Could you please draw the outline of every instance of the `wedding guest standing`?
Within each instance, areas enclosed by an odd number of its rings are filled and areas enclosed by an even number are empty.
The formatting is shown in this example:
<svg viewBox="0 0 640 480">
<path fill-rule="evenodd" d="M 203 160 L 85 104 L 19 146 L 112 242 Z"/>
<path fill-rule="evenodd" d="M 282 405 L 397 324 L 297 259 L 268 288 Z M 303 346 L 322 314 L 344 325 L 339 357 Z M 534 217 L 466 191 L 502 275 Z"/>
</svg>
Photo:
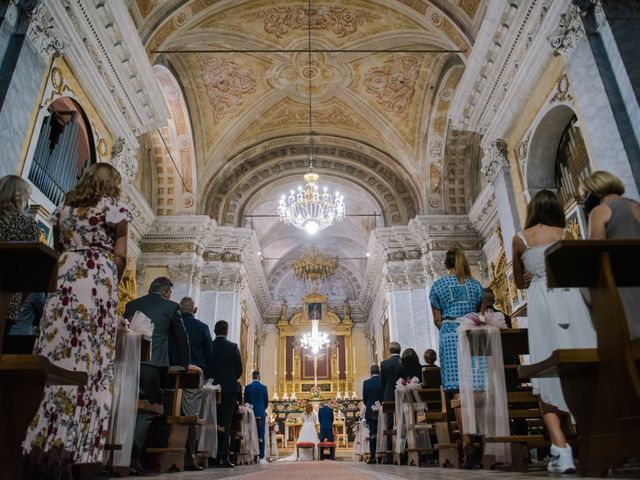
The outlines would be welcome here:
<svg viewBox="0 0 640 480">
<path fill-rule="evenodd" d="M 37 241 L 39 237 L 39 231 L 34 219 L 25 214 L 30 194 L 29 184 L 19 176 L 9 175 L 0 178 L 0 241 Z M 7 319 L 7 328 L 11 328 L 16 321 L 24 300 L 22 293 L 13 293 L 10 298 Z M 21 331 L 19 334 L 31 334 L 31 332 L 25 333 Z"/>
<path fill-rule="evenodd" d="M 446 252 L 444 264 L 448 271 L 448 275 L 439 278 L 432 286 L 429 297 L 431 305 L 435 324 L 439 331 L 439 350 L 442 385 L 444 392 L 459 393 L 458 366 L 458 331 L 459 323 L 458 319 L 469 313 L 477 311 L 483 298 L 483 288 L 479 282 L 472 277 L 467 260 L 463 252 L 457 248 L 452 248 Z M 471 468 L 480 461 L 479 452 L 475 450 L 468 435 L 463 435 L 464 467 Z"/>
<path fill-rule="evenodd" d="M 228 323 L 220 319 L 214 326 L 215 339 L 212 344 L 212 350 L 211 363 L 206 376 L 213 379 L 215 385 L 221 385 L 221 403 L 218 404 L 217 413 L 218 425 L 224 428 L 218 435 L 218 442 L 217 467 L 232 468 L 236 466 L 229 459 L 229 448 L 231 424 L 238 400 L 241 395 L 241 387 L 238 381 L 242 375 L 243 369 L 241 357 L 237 344 L 227 340 L 228 330 Z"/>
<path fill-rule="evenodd" d="M 640 239 L 640 203 L 623 196 L 625 191 L 623 182 L 611 173 L 603 171 L 596 171 L 583 180 L 580 189 L 583 194 L 585 211 L 588 217 L 590 239 Z M 623 287 L 618 290 L 626 315 L 630 338 L 635 339 L 640 338 L 640 287 Z"/>
<path fill-rule="evenodd" d="M 378 365 L 371 365 L 370 370 L 371 377 L 363 382 L 363 401 L 366 408 L 365 413 L 365 417 L 369 431 L 369 445 L 370 455 L 368 464 L 376 464 L 376 448 L 378 424 L 377 418 L 374 416 L 372 408 L 376 402 L 382 402 L 382 392 Z"/>
<path fill-rule="evenodd" d="M 596 346 L 596 337 L 586 305 L 577 289 L 548 289 L 544 252 L 552 244 L 566 237 L 564 213 L 555 193 L 542 189 L 532 199 L 528 206 L 525 229 L 513 237 L 513 269 L 516 286 L 522 289 L 527 288 L 528 330 L 530 360 L 532 364 L 547 359 L 554 350 L 570 348 L 592 348 Z M 572 451 L 561 428 L 559 413 L 569 411 L 563 395 L 560 378 L 550 378 L 532 379 L 533 392 L 538 395 L 544 421 L 552 441 L 551 452 L 552 459 L 548 466 L 549 471 L 555 473 L 575 472 Z"/>
<path fill-rule="evenodd" d="M 269 403 L 268 396 L 268 391 L 266 386 L 260 382 L 260 372 L 256 370 L 252 372 L 252 383 L 245 386 L 244 393 L 244 402 L 252 405 L 255 416 L 258 421 L 258 431 L 260 454 L 260 464 L 265 464 L 269 463 L 265 459 L 265 430 L 267 422 L 266 413 L 266 409 Z"/>
<path fill-rule="evenodd" d="M 60 466 L 64 464 L 96 464 L 102 462 L 112 401 L 111 389 L 114 375 L 117 293 L 117 286 L 126 266 L 127 238 L 127 226 L 132 217 L 126 207 L 118 200 L 120 195 L 120 173 L 107 163 L 97 163 L 87 168 L 75 188 L 67 193 L 64 203 L 53 212 L 55 247 L 62 252 L 58 262 L 57 290 L 48 295 L 34 354 L 46 356 L 55 365 L 70 370 L 88 372 L 87 386 L 75 387 L 47 386 L 40 407 L 29 428 L 23 446 L 31 464 Z M 37 478 L 38 474 L 34 466 L 30 478 Z"/>
<path fill-rule="evenodd" d="M 380 381 L 383 401 L 395 401 L 395 389 L 397 378 L 397 374 L 400 364 L 400 357 L 401 347 L 399 343 L 394 341 L 389 344 L 389 350 L 390 356 L 381 362 L 380 369 Z M 391 415 L 386 416 L 386 429 L 393 429 L 393 419 Z M 387 451 L 392 452 L 392 442 L 391 437 L 387 437 Z M 392 455 L 388 453 L 386 463 L 392 463 Z"/>
<path fill-rule="evenodd" d="M 401 378 L 409 383 L 414 376 L 421 382 L 422 376 L 422 366 L 419 361 L 419 357 L 413 348 L 407 348 L 402 353 L 400 361 L 400 365 L 397 372 L 397 379 Z"/>
</svg>

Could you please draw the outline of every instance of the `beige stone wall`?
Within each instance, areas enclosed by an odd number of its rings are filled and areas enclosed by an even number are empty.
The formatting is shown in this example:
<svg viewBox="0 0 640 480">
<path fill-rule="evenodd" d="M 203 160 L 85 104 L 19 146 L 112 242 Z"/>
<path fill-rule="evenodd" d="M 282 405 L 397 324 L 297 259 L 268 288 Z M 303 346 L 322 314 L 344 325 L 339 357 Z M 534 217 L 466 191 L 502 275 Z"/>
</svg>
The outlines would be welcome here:
<svg viewBox="0 0 640 480">
<path fill-rule="evenodd" d="M 271 399 L 276 389 L 276 378 L 279 337 L 278 333 L 274 331 L 266 333 L 264 343 L 262 350 L 261 379 L 263 383 L 268 387 L 269 397 Z"/>
</svg>

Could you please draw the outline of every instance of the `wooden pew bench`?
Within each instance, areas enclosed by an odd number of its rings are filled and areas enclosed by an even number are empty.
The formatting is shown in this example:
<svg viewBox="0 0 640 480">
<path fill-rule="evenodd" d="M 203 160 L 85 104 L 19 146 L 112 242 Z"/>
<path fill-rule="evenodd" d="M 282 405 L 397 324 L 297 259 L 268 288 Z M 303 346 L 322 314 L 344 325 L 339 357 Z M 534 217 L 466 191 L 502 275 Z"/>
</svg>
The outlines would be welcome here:
<svg viewBox="0 0 640 480">
<path fill-rule="evenodd" d="M 182 388 L 201 388 L 201 378 L 199 373 L 186 372 L 180 367 L 169 367 L 168 376 L 173 385 L 173 392 L 171 412 L 165 417 L 157 417 L 154 421 L 156 427 L 168 426 L 169 430 L 166 445 L 160 446 L 155 445 L 146 448 L 142 460 L 143 466 L 151 472 L 184 471 L 184 459 L 189 426 L 194 425 L 204 425 L 205 421 L 196 416 L 181 416 Z M 153 435 L 151 428 L 147 438 Z"/>
<path fill-rule="evenodd" d="M 557 350 L 546 360 L 519 368 L 521 377 L 560 377 L 565 399 L 576 420 L 578 431 L 578 471 L 585 476 L 606 475 L 609 468 L 619 468 L 628 458 L 638 458 L 640 449 L 640 343 L 630 339 L 626 315 L 617 288 L 640 286 L 637 268 L 640 263 L 640 240 L 590 240 L 586 241 L 559 241 L 546 250 L 546 268 L 549 288 L 585 287 L 590 289 L 592 318 L 597 337 L 597 349 L 569 349 Z"/>
<path fill-rule="evenodd" d="M 87 376 L 85 372 L 67 370 L 56 366 L 44 356 L 27 354 L 21 355 L 11 355 L 3 354 L 2 347 L 10 296 L 14 292 L 44 291 L 48 292 L 55 291 L 57 284 L 57 261 L 60 253 L 39 242 L 0 242 L 0 462 L 4 479 L 21 478 L 23 457 L 21 445 L 29 425 L 36 413 L 42 399 L 45 386 L 54 385 L 81 386 L 87 383 Z"/>
</svg>

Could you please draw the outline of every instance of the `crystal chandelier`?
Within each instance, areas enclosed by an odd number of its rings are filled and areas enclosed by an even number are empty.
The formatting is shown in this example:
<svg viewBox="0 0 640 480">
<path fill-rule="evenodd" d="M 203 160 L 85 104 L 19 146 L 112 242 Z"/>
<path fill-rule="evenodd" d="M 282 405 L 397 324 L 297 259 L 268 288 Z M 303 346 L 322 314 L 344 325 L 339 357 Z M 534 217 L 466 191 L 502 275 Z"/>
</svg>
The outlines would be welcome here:
<svg viewBox="0 0 640 480">
<path fill-rule="evenodd" d="M 312 66 L 311 55 L 311 8 L 309 0 L 308 11 L 308 66 L 304 73 L 308 80 L 309 91 L 308 102 L 309 136 L 309 171 L 303 176 L 306 185 L 298 187 L 297 191 L 292 190 L 288 196 L 282 195 L 278 208 L 278 213 L 282 221 L 303 230 L 312 235 L 336 222 L 341 221 L 345 215 L 344 197 L 337 191 L 334 196 L 329 193 L 326 186 L 321 193 L 318 185 L 319 175 L 313 171 L 313 139 L 312 116 L 312 77 L 311 70 Z"/>
<path fill-rule="evenodd" d="M 305 333 L 301 339 L 300 344 L 303 349 L 311 349 L 314 355 L 317 355 L 320 349 L 328 345 L 329 341 L 329 338 L 327 334 L 323 332 L 319 332 L 318 327 L 319 320 L 313 319 L 312 321 L 311 319 L 312 327 L 311 333 Z"/>
</svg>

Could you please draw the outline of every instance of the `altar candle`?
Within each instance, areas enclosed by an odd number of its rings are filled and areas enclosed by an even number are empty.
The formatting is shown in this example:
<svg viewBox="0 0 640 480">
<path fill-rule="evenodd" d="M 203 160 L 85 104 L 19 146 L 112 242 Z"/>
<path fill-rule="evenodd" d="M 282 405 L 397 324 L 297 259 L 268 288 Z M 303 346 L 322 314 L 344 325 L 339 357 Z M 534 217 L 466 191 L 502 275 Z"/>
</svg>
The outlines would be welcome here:
<svg viewBox="0 0 640 480">
<path fill-rule="evenodd" d="M 352 349 L 353 359 L 353 377 L 355 382 L 356 372 L 356 365 L 355 358 L 356 360 L 355 353 L 355 348 L 353 345 Z"/>
<path fill-rule="evenodd" d="M 340 349 L 340 345 L 338 341 L 337 346 L 337 365 L 338 381 L 340 377 L 340 361 L 339 363 L 340 357 L 340 353 L 339 355 Z"/>
</svg>

